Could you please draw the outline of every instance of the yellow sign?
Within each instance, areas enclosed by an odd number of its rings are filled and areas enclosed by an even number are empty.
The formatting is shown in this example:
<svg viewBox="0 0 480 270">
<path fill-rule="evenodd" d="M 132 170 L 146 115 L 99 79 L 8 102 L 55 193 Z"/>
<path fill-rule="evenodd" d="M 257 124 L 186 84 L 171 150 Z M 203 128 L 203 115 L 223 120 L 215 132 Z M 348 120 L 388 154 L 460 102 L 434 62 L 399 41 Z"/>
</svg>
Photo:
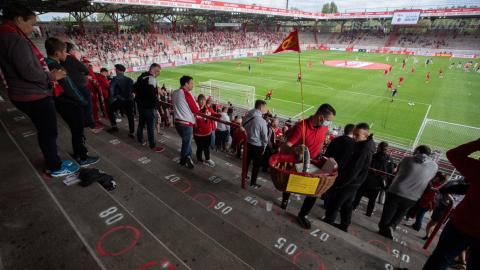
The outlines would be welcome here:
<svg viewBox="0 0 480 270">
<path fill-rule="evenodd" d="M 290 174 L 289 179 L 286 190 L 288 192 L 307 194 L 315 194 L 319 182 L 319 178 L 313 178 L 301 176 L 300 175 Z"/>
</svg>

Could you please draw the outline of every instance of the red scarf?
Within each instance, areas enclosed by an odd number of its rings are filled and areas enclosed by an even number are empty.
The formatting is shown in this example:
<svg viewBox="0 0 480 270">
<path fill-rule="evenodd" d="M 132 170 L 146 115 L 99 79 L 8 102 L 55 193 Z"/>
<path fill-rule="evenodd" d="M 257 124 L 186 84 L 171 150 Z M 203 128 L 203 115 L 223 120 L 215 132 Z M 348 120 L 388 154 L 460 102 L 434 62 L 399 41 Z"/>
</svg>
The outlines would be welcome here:
<svg viewBox="0 0 480 270">
<path fill-rule="evenodd" d="M 67 55 L 69 55 L 76 59 L 78 58 L 74 57 L 76 56 L 70 53 L 67 53 Z M 90 53 L 89 52 L 89 54 L 90 54 Z"/>
<path fill-rule="evenodd" d="M 31 40 L 24 34 L 22 30 L 17 27 L 16 25 L 9 21 L 4 21 L 4 23 L 0 28 L 0 36 L 7 33 L 16 33 L 22 38 L 26 39 L 34 53 L 36 54 L 39 60 L 40 61 L 44 71 L 50 72 L 50 71 L 47 65 L 43 56 Z M 52 80 L 50 83 L 53 89 L 54 96 L 57 97 L 59 94 L 64 92 L 64 91 L 57 82 Z"/>
</svg>

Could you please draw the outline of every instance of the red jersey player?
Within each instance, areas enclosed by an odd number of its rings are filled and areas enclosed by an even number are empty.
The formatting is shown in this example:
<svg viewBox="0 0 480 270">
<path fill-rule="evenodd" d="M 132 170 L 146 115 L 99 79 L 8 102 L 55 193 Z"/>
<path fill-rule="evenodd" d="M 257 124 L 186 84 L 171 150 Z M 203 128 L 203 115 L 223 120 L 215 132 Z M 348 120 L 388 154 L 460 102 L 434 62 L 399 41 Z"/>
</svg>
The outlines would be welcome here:
<svg viewBox="0 0 480 270">
<path fill-rule="evenodd" d="M 297 83 L 296 81 L 297 85 L 300 81 L 301 83 L 301 74 L 298 74 Z"/>
<path fill-rule="evenodd" d="M 402 82 L 403 82 L 404 78 L 403 76 L 399 78 L 399 83 L 398 87 L 400 87 Z"/>
<path fill-rule="evenodd" d="M 394 66 L 390 66 L 389 70 L 389 74 L 392 70 L 392 67 Z"/>
<path fill-rule="evenodd" d="M 439 78 L 443 78 L 443 74 L 442 76 L 443 72 L 441 68 L 439 71 Z"/>
<path fill-rule="evenodd" d="M 344 67 L 347 67 L 347 60 L 345 60 L 345 64 Z"/>
<path fill-rule="evenodd" d="M 272 90 L 266 94 L 266 99 L 264 100 L 268 100 L 271 101 L 271 96 L 273 92 L 273 90 Z"/>
<path fill-rule="evenodd" d="M 412 75 L 414 75 L 414 72 L 415 68 L 413 66 L 411 71 L 412 73 Z"/>
<path fill-rule="evenodd" d="M 322 59 L 322 64 L 325 65 L 325 61 L 326 60 Z"/>
<path fill-rule="evenodd" d="M 309 64 L 309 68 L 312 68 L 312 62 L 310 58 Z"/>
<path fill-rule="evenodd" d="M 428 83 L 430 75 L 430 72 L 428 72 L 426 79 L 426 83 Z"/>
<path fill-rule="evenodd" d="M 387 68 L 384 72 L 384 76 L 383 74 L 382 78 L 386 77 L 384 78 L 388 78 L 388 70 Z"/>
<path fill-rule="evenodd" d="M 402 68 L 401 68 L 403 71 L 406 63 L 405 61 L 402 65 Z"/>
<path fill-rule="evenodd" d="M 240 68 L 241 62 L 240 60 L 238 63 L 238 67 L 236 68 Z"/>
<path fill-rule="evenodd" d="M 390 90 L 388 89 L 393 90 L 392 85 L 393 85 L 393 81 L 392 80 L 388 82 L 387 92 Z"/>
<path fill-rule="evenodd" d="M 262 58 L 260 58 L 260 66 L 262 63 Z"/>
<path fill-rule="evenodd" d="M 260 58 L 257 56 L 257 63 L 258 63 Z"/>
</svg>

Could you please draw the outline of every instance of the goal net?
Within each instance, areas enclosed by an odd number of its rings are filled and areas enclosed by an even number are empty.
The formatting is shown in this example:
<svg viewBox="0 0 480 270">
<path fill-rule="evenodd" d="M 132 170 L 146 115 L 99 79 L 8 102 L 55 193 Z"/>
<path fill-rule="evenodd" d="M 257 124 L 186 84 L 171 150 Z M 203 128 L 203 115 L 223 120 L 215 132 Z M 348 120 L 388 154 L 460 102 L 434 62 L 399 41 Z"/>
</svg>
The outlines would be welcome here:
<svg viewBox="0 0 480 270">
<path fill-rule="evenodd" d="M 435 151 L 442 154 L 442 158 L 445 158 L 445 152 L 460 145 L 480 138 L 480 128 L 473 127 L 450 123 L 431 119 L 425 119 L 416 138 L 413 148 L 419 145 L 427 145 L 432 149 L 432 153 Z M 480 158 L 480 152 L 476 152 L 471 154 L 470 157 L 475 158 Z"/>
<path fill-rule="evenodd" d="M 217 87 L 212 87 L 208 85 L 205 83 L 199 83 L 201 84 L 195 86 L 194 90 L 193 91 L 195 99 L 196 97 L 197 99 L 198 95 L 203 94 L 207 99 L 211 97 L 213 99 L 212 100 L 216 101 L 219 100 L 220 95 L 219 88 Z"/>
<path fill-rule="evenodd" d="M 200 85 L 196 88 L 200 89 L 197 91 L 202 91 L 202 90 L 207 92 L 211 91 L 211 95 L 214 101 L 217 101 L 223 104 L 230 102 L 233 106 L 249 110 L 254 107 L 255 98 L 255 87 L 247 85 L 238 84 L 215 80 L 210 80 L 206 82 L 200 82 Z"/>
</svg>

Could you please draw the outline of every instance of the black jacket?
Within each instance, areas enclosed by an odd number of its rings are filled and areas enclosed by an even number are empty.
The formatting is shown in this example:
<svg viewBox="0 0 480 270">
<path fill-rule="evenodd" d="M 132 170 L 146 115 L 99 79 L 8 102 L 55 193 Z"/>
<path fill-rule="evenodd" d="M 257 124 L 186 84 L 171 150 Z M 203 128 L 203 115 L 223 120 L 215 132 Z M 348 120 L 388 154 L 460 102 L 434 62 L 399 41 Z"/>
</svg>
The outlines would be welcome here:
<svg viewBox="0 0 480 270">
<path fill-rule="evenodd" d="M 77 59 L 76 58 L 69 55 L 68 54 L 65 61 L 61 61 L 60 63 L 67 71 L 70 77 L 70 78 L 77 88 L 86 87 L 88 82 L 88 78 L 87 77 L 90 73 L 89 69 L 81 62 Z"/>
<path fill-rule="evenodd" d="M 353 152 L 349 158 L 344 168 L 339 171 L 339 175 L 336 181 L 338 183 L 337 187 L 340 188 L 344 187 L 348 185 L 356 185 L 360 186 L 365 180 L 367 176 L 368 172 L 372 159 L 373 154 L 376 150 L 375 144 L 371 138 L 367 138 L 367 140 L 365 141 L 355 143 Z"/>
<path fill-rule="evenodd" d="M 341 169 L 345 166 L 348 159 L 352 153 L 354 148 L 354 144 L 355 144 L 352 138 L 345 135 L 336 138 L 331 141 L 325 153 L 325 156 L 334 158 L 338 165 L 338 168 Z"/>
<path fill-rule="evenodd" d="M 143 72 L 137 80 L 134 90 L 136 91 L 135 99 L 137 103 L 139 108 L 148 109 L 154 109 L 155 105 L 158 101 L 157 90 L 156 80 L 154 76 L 148 72 Z"/>
<path fill-rule="evenodd" d="M 370 167 L 390 174 L 393 174 L 394 171 L 393 160 L 387 153 L 378 152 L 373 154 L 372 161 Z M 380 189 L 381 187 L 382 176 L 372 172 L 369 172 L 366 179 L 365 184 L 366 187 L 372 189 Z"/>
<path fill-rule="evenodd" d="M 53 98 L 55 102 L 62 102 L 78 104 L 79 105 L 84 106 L 88 105 L 86 100 L 77 88 L 70 78 L 67 71 L 67 77 L 57 81 L 59 85 L 63 88 L 64 92 L 57 97 Z M 47 58 L 45 60 L 49 69 L 51 70 L 55 69 L 60 70 L 65 70 L 63 66 L 62 66 L 57 62 L 51 59 Z"/>
</svg>

